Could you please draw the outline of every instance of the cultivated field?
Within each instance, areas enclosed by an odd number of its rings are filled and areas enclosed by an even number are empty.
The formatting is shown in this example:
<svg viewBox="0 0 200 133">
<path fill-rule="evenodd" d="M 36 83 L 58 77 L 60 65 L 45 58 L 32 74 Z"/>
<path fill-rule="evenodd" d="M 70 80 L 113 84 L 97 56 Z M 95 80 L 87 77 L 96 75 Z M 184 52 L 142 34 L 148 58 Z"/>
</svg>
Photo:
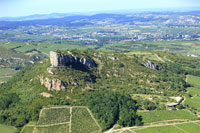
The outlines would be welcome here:
<svg viewBox="0 0 200 133">
<path fill-rule="evenodd" d="M 152 127 L 144 129 L 138 130 L 136 130 L 136 133 L 184 133 L 182 131 L 178 129 L 174 126 L 163 126 L 159 127 Z"/>
<path fill-rule="evenodd" d="M 190 97 L 188 96 L 186 96 L 186 99 L 184 103 L 185 105 L 189 105 L 189 107 L 195 108 L 199 110 L 200 110 L 200 96 L 199 98 L 200 92 L 200 77 L 189 75 L 187 75 L 187 82 L 193 86 L 195 87 L 191 87 L 187 89 L 189 91 Z"/>
<path fill-rule="evenodd" d="M 40 116 L 38 123 L 38 125 L 47 125 L 59 123 L 69 122 L 70 120 L 70 107 L 66 108 L 45 108 L 41 111 Z"/>
<path fill-rule="evenodd" d="M 69 124 L 59 124 L 61 125 L 48 126 L 42 127 L 43 126 L 39 127 L 41 126 L 36 126 L 36 127 L 33 132 L 34 133 L 69 133 Z"/>
<path fill-rule="evenodd" d="M 54 106 L 50 107 L 47 107 L 42 109 L 40 113 L 39 120 L 36 125 L 32 124 L 29 124 L 24 127 L 21 132 L 22 133 L 83 133 L 100 132 L 101 130 L 101 128 L 96 121 L 93 116 L 89 109 L 86 107 L 80 106 L 80 107 L 60 106 Z"/>
<path fill-rule="evenodd" d="M 185 110 L 163 110 L 159 111 L 155 111 L 143 112 L 138 112 L 138 114 L 142 116 L 143 120 L 144 123 L 148 123 L 157 122 L 169 120 L 178 119 L 182 119 L 193 120 L 197 119 L 197 117 L 189 112 Z"/>
<path fill-rule="evenodd" d="M 162 51 L 179 54 L 185 55 L 190 54 L 198 54 L 200 51 L 199 42 L 197 41 L 155 41 L 147 41 L 143 42 L 125 42 L 114 44 L 104 45 L 106 46 L 101 47 L 100 50 L 105 51 L 117 51 L 130 50 L 147 51 Z"/>
<path fill-rule="evenodd" d="M 91 112 L 86 108 L 72 108 L 72 119 L 71 123 L 72 127 L 71 126 L 72 133 L 89 133 L 97 131 L 101 130 L 100 129 L 100 127 L 94 118 L 93 116 L 92 118 Z"/>
</svg>

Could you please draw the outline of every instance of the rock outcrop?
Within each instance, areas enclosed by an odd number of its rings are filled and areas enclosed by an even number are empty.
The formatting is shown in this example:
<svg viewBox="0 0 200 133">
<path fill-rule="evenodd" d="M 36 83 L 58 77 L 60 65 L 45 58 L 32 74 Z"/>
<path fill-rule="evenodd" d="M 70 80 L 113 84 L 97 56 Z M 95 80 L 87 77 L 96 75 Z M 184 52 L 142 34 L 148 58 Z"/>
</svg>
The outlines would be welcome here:
<svg viewBox="0 0 200 133">
<path fill-rule="evenodd" d="M 95 62 L 91 59 L 87 57 L 79 57 L 72 55 L 63 55 L 63 54 L 51 51 L 50 54 L 50 59 L 51 67 L 53 67 L 66 66 L 72 64 L 77 64 L 85 66 L 89 68 L 93 68 L 97 66 Z"/>
<path fill-rule="evenodd" d="M 57 91 L 66 90 L 67 88 L 67 86 L 69 83 L 64 82 L 58 79 L 54 79 L 44 78 L 40 78 L 40 83 L 46 87 L 49 91 Z"/>
<path fill-rule="evenodd" d="M 148 62 L 141 64 L 144 66 L 151 69 L 156 70 L 161 70 L 163 68 L 159 66 L 158 66 L 152 62 L 150 61 L 146 61 Z"/>
</svg>

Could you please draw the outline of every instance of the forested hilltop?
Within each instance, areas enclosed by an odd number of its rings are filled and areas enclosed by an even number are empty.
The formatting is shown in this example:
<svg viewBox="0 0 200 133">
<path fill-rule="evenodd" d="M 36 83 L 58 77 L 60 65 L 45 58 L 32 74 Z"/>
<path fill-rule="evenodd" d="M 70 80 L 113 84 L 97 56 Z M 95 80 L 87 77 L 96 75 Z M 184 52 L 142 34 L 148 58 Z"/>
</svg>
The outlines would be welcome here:
<svg viewBox="0 0 200 133">
<path fill-rule="evenodd" d="M 6 83 L 0 85 L 0 96 L 1 100 L 0 107 L 0 123 L 7 125 L 11 125 L 16 127 L 20 130 L 24 125 L 31 121 L 36 122 L 39 118 L 39 113 L 42 107 L 49 105 L 87 106 L 92 112 L 103 130 L 109 129 L 116 124 L 123 126 L 143 125 L 145 121 L 143 117 L 137 113 L 137 110 L 169 110 L 167 104 L 176 102 L 177 106 L 172 107 L 173 110 L 180 109 L 189 109 L 193 108 L 193 112 L 198 114 L 199 110 L 198 107 L 194 108 L 190 103 L 182 103 L 182 100 L 178 102 L 173 97 L 180 97 L 182 98 L 194 96 L 188 92 L 187 87 L 195 86 L 190 82 L 186 82 L 188 77 L 187 75 L 200 76 L 200 59 L 198 58 L 182 56 L 160 52 L 144 52 L 138 51 L 120 52 L 107 52 L 86 50 L 88 51 L 73 50 L 69 51 L 58 51 L 50 53 L 50 59 L 45 59 L 30 66 L 16 73 L 17 74 Z"/>
</svg>

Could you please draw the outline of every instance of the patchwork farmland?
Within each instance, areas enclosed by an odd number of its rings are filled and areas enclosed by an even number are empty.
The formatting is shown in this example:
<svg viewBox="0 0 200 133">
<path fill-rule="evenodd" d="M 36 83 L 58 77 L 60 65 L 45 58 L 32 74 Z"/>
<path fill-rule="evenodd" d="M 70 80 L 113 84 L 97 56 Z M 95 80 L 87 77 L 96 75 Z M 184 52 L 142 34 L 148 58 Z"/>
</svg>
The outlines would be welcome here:
<svg viewBox="0 0 200 133">
<path fill-rule="evenodd" d="M 88 108 L 83 106 L 72 106 L 74 107 L 66 106 L 54 106 L 52 107 L 47 107 L 42 109 L 40 113 L 39 119 L 37 123 L 38 124 L 28 124 L 22 129 L 21 133 L 68 133 L 78 133 L 76 132 L 83 133 L 100 132 L 101 130 L 101 128 L 96 121 Z"/>
</svg>

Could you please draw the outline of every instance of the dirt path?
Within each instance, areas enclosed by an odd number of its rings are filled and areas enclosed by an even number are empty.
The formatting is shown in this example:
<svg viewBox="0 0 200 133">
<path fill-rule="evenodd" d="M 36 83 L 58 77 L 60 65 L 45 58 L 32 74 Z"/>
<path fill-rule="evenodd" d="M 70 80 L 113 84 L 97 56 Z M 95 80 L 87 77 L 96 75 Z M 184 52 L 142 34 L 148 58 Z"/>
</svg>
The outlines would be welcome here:
<svg viewBox="0 0 200 133">
<path fill-rule="evenodd" d="M 116 125 L 113 126 L 113 127 L 108 130 L 108 132 L 112 132 L 112 129 L 113 131 Z"/>
<path fill-rule="evenodd" d="M 70 116 L 69 129 L 69 133 L 71 133 L 72 120 L 72 107 L 70 107 Z"/>
<path fill-rule="evenodd" d="M 187 83 L 188 79 L 188 75 L 186 75 L 186 79 L 185 79 Z"/>
<path fill-rule="evenodd" d="M 36 129 L 38 127 L 44 127 L 55 126 L 59 125 L 70 124 L 70 122 L 64 122 L 62 123 L 51 124 L 45 125 L 36 125 Z"/>
<path fill-rule="evenodd" d="M 159 60 L 162 62 L 165 62 L 163 59 L 156 54 L 155 55 L 158 59 Z"/>
<path fill-rule="evenodd" d="M 38 49 L 35 50 L 39 51 L 45 55 L 49 56 L 50 55 Z"/>
<path fill-rule="evenodd" d="M 94 117 L 89 109 L 87 107 L 87 110 L 92 118 L 95 122 L 95 124 L 99 127 L 99 131 L 101 131 L 102 130 L 100 126 Z"/>
<path fill-rule="evenodd" d="M 41 110 L 46 109 L 53 109 L 66 108 L 70 108 L 68 109 L 72 108 L 69 106 L 60 106 L 56 107 L 55 105 L 55 107 L 49 106 L 50 107 L 45 107 Z"/>
</svg>

